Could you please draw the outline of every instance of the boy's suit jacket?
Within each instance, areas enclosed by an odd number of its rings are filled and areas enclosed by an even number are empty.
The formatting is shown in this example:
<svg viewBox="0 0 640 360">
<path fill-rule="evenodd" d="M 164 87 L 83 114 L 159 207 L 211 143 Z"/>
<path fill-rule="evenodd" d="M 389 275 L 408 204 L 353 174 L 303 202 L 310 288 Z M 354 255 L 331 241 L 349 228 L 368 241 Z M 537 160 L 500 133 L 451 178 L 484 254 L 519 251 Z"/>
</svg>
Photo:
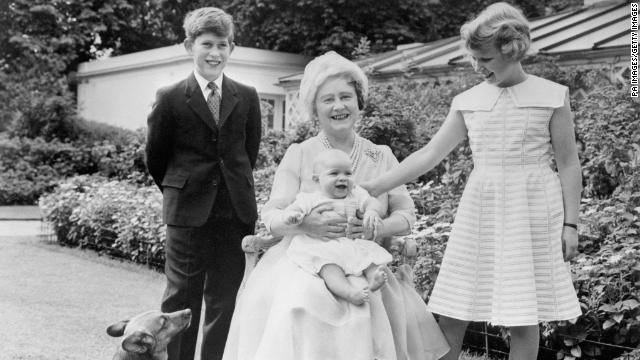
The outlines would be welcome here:
<svg viewBox="0 0 640 360">
<path fill-rule="evenodd" d="M 188 78 L 173 85 L 160 89 L 157 93 L 156 101 L 148 118 L 148 133 L 146 151 L 147 167 L 154 181 L 163 193 L 163 219 L 168 225 L 197 227 L 205 223 L 213 206 L 221 178 L 228 189 L 231 201 L 239 219 L 246 224 L 253 224 L 257 218 L 257 212 L 252 171 L 256 163 L 261 135 L 261 120 L 259 99 L 255 89 L 223 77 L 219 124 L 216 125 L 193 72 Z"/>
</svg>

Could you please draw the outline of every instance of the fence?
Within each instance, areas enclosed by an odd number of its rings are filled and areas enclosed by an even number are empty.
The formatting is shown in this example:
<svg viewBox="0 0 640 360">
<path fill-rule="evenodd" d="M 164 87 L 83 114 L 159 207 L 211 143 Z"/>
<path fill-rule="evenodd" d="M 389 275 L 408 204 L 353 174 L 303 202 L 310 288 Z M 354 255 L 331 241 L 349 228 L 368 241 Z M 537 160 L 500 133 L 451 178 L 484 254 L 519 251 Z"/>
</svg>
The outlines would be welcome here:
<svg viewBox="0 0 640 360">
<path fill-rule="evenodd" d="M 508 347 L 503 337 L 495 331 L 491 331 L 486 323 L 472 323 L 467 330 L 463 346 L 471 351 L 483 354 L 485 360 L 508 359 Z M 623 346 L 585 339 L 581 341 L 581 345 L 587 344 L 597 346 L 604 349 L 605 354 L 630 352 L 637 349 Z M 554 360 L 558 359 L 558 350 L 547 347 L 541 344 L 539 350 L 538 359 L 543 360 Z M 615 359 L 630 360 L 639 360 L 639 357 L 629 354 L 624 355 L 619 355 Z M 565 339 L 571 339 L 578 340 L 575 337 L 564 334 L 559 334 Z M 564 352 L 563 356 L 573 356 L 572 354 Z"/>
</svg>

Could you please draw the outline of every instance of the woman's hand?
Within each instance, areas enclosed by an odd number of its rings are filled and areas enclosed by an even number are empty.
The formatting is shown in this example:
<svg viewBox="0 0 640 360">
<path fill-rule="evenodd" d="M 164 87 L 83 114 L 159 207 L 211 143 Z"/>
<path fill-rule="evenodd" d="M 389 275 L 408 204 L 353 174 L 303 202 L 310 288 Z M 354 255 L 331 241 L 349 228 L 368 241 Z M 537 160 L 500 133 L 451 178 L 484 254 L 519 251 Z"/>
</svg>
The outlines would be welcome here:
<svg viewBox="0 0 640 360">
<path fill-rule="evenodd" d="M 356 216 L 353 216 L 348 219 L 348 225 L 346 231 L 346 237 L 353 239 L 361 238 L 365 238 L 365 234 L 363 234 L 363 214 L 358 208 L 356 211 Z"/>
<path fill-rule="evenodd" d="M 305 216 L 299 227 L 301 231 L 307 234 L 326 239 L 334 239 L 345 236 L 347 227 L 347 224 L 344 218 L 333 211 L 333 207 L 330 203 L 326 202 L 320 204 L 313 208 L 309 214 Z"/>
<path fill-rule="evenodd" d="M 564 261 L 569 261 L 573 258 L 578 254 L 578 237 L 577 230 L 571 227 L 564 226 L 562 232 L 561 239 L 562 237 L 562 245 L 563 255 Z"/>
</svg>

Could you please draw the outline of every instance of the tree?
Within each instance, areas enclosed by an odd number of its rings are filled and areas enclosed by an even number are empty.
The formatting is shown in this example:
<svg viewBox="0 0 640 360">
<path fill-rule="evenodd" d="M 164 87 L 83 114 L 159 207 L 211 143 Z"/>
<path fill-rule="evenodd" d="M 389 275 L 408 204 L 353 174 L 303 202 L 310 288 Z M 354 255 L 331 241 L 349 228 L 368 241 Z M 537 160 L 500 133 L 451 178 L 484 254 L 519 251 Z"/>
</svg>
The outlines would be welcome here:
<svg viewBox="0 0 640 360">
<path fill-rule="evenodd" d="M 178 0 L 12 0 L 0 2 L 0 131 L 6 130 L 8 124 L 22 117 L 27 108 L 36 109 L 53 97 L 62 97 L 53 102 L 74 106 L 73 95 L 68 91 L 73 89 L 73 75 L 79 63 L 110 55 L 118 55 L 175 44 L 183 39 L 182 21 L 186 12 L 201 6 L 224 6 L 228 0 L 213 1 L 201 0 L 194 1 Z"/>
<path fill-rule="evenodd" d="M 245 46 L 315 55 L 330 50 L 334 50 L 348 57 L 364 36 L 370 40 L 372 53 L 390 49 L 401 43 L 406 43 L 423 40 L 428 28 L 426 2 L 422 0 L 284 0 L 236 0 L 225 9 L 234 16 L 237 24 L 238 44 Z"/>
<path fill-rule="evenodd" d="M 375 53 L 393 49 L 399 44 L 415 42 L 426 42 L 457 35 L 462 24 L 490 4 L 498 0 L 239 0 L 235 0 L 225 8 L 229 13 L 233 14 L 237 24 L 238 43 L 245 46 L 315 55 L 331 50 L 335 50 L 345 56 L 360 55 L 363 43 L 369 46 L 368 51 Z M 545 15 L 548 8 L 558 10 L 575 3 L 575 0 L 518 0 L 511 2 L 522 9 L 527 18 L 533 18 Z"/>
<path fill-rule="evenodd" d="M 108 53 L 119 54 L 149 49 L 172 44 L 179 38 L 163 19 L 163 2 L 159 0 L 138 1 L 131 0 L 14 0 L 4 4 L 0 9 L 0 81 L 0 131 L 7 129 L 10 123 L 25 120 L 25 113 L 38 113 L 33 109 L 39 109 L 51 102 L 75 108 L 73 96 L 70 91 L 69 75 L 73 74 L 80 62 L 88 61 Z M 71 117 L 75 114 L 70 109 L 61 116 Z"/>
</svg>

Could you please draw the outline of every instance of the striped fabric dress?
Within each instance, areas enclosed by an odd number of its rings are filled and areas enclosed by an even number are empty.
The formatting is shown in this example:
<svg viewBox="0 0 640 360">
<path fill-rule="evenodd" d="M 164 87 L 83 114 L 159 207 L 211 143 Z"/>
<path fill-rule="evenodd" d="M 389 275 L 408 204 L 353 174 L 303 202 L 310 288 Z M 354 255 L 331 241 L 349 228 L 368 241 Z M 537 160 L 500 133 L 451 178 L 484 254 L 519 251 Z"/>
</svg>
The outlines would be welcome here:
<svg viewBox="0 0 640 360">
<path fill-rule="evenodd" d="M 464 118 L 473 155 L 474 166 L 459 205 L 442 264 L 428 307 L 432 312 L 463 320 L 486 321 L 496 325 L 511 326 L 535 325 L 542 321 L 565 320 L 579 317 L 581 311 L 572 283 L 568 266 L 563 260 L 561 240 L 563 217 L 563 203 L 559 177 L 549 166 L 552 155 L 549 128 L 550 119 L 555 109 L 563 105 L 567 91 L 567 87 L 530 75 L 524 82 L 508 88 L 500 88 L 483 83 L 458 95 L 452 103 L 452 110 L 460 111 Z"/>
</svg>

